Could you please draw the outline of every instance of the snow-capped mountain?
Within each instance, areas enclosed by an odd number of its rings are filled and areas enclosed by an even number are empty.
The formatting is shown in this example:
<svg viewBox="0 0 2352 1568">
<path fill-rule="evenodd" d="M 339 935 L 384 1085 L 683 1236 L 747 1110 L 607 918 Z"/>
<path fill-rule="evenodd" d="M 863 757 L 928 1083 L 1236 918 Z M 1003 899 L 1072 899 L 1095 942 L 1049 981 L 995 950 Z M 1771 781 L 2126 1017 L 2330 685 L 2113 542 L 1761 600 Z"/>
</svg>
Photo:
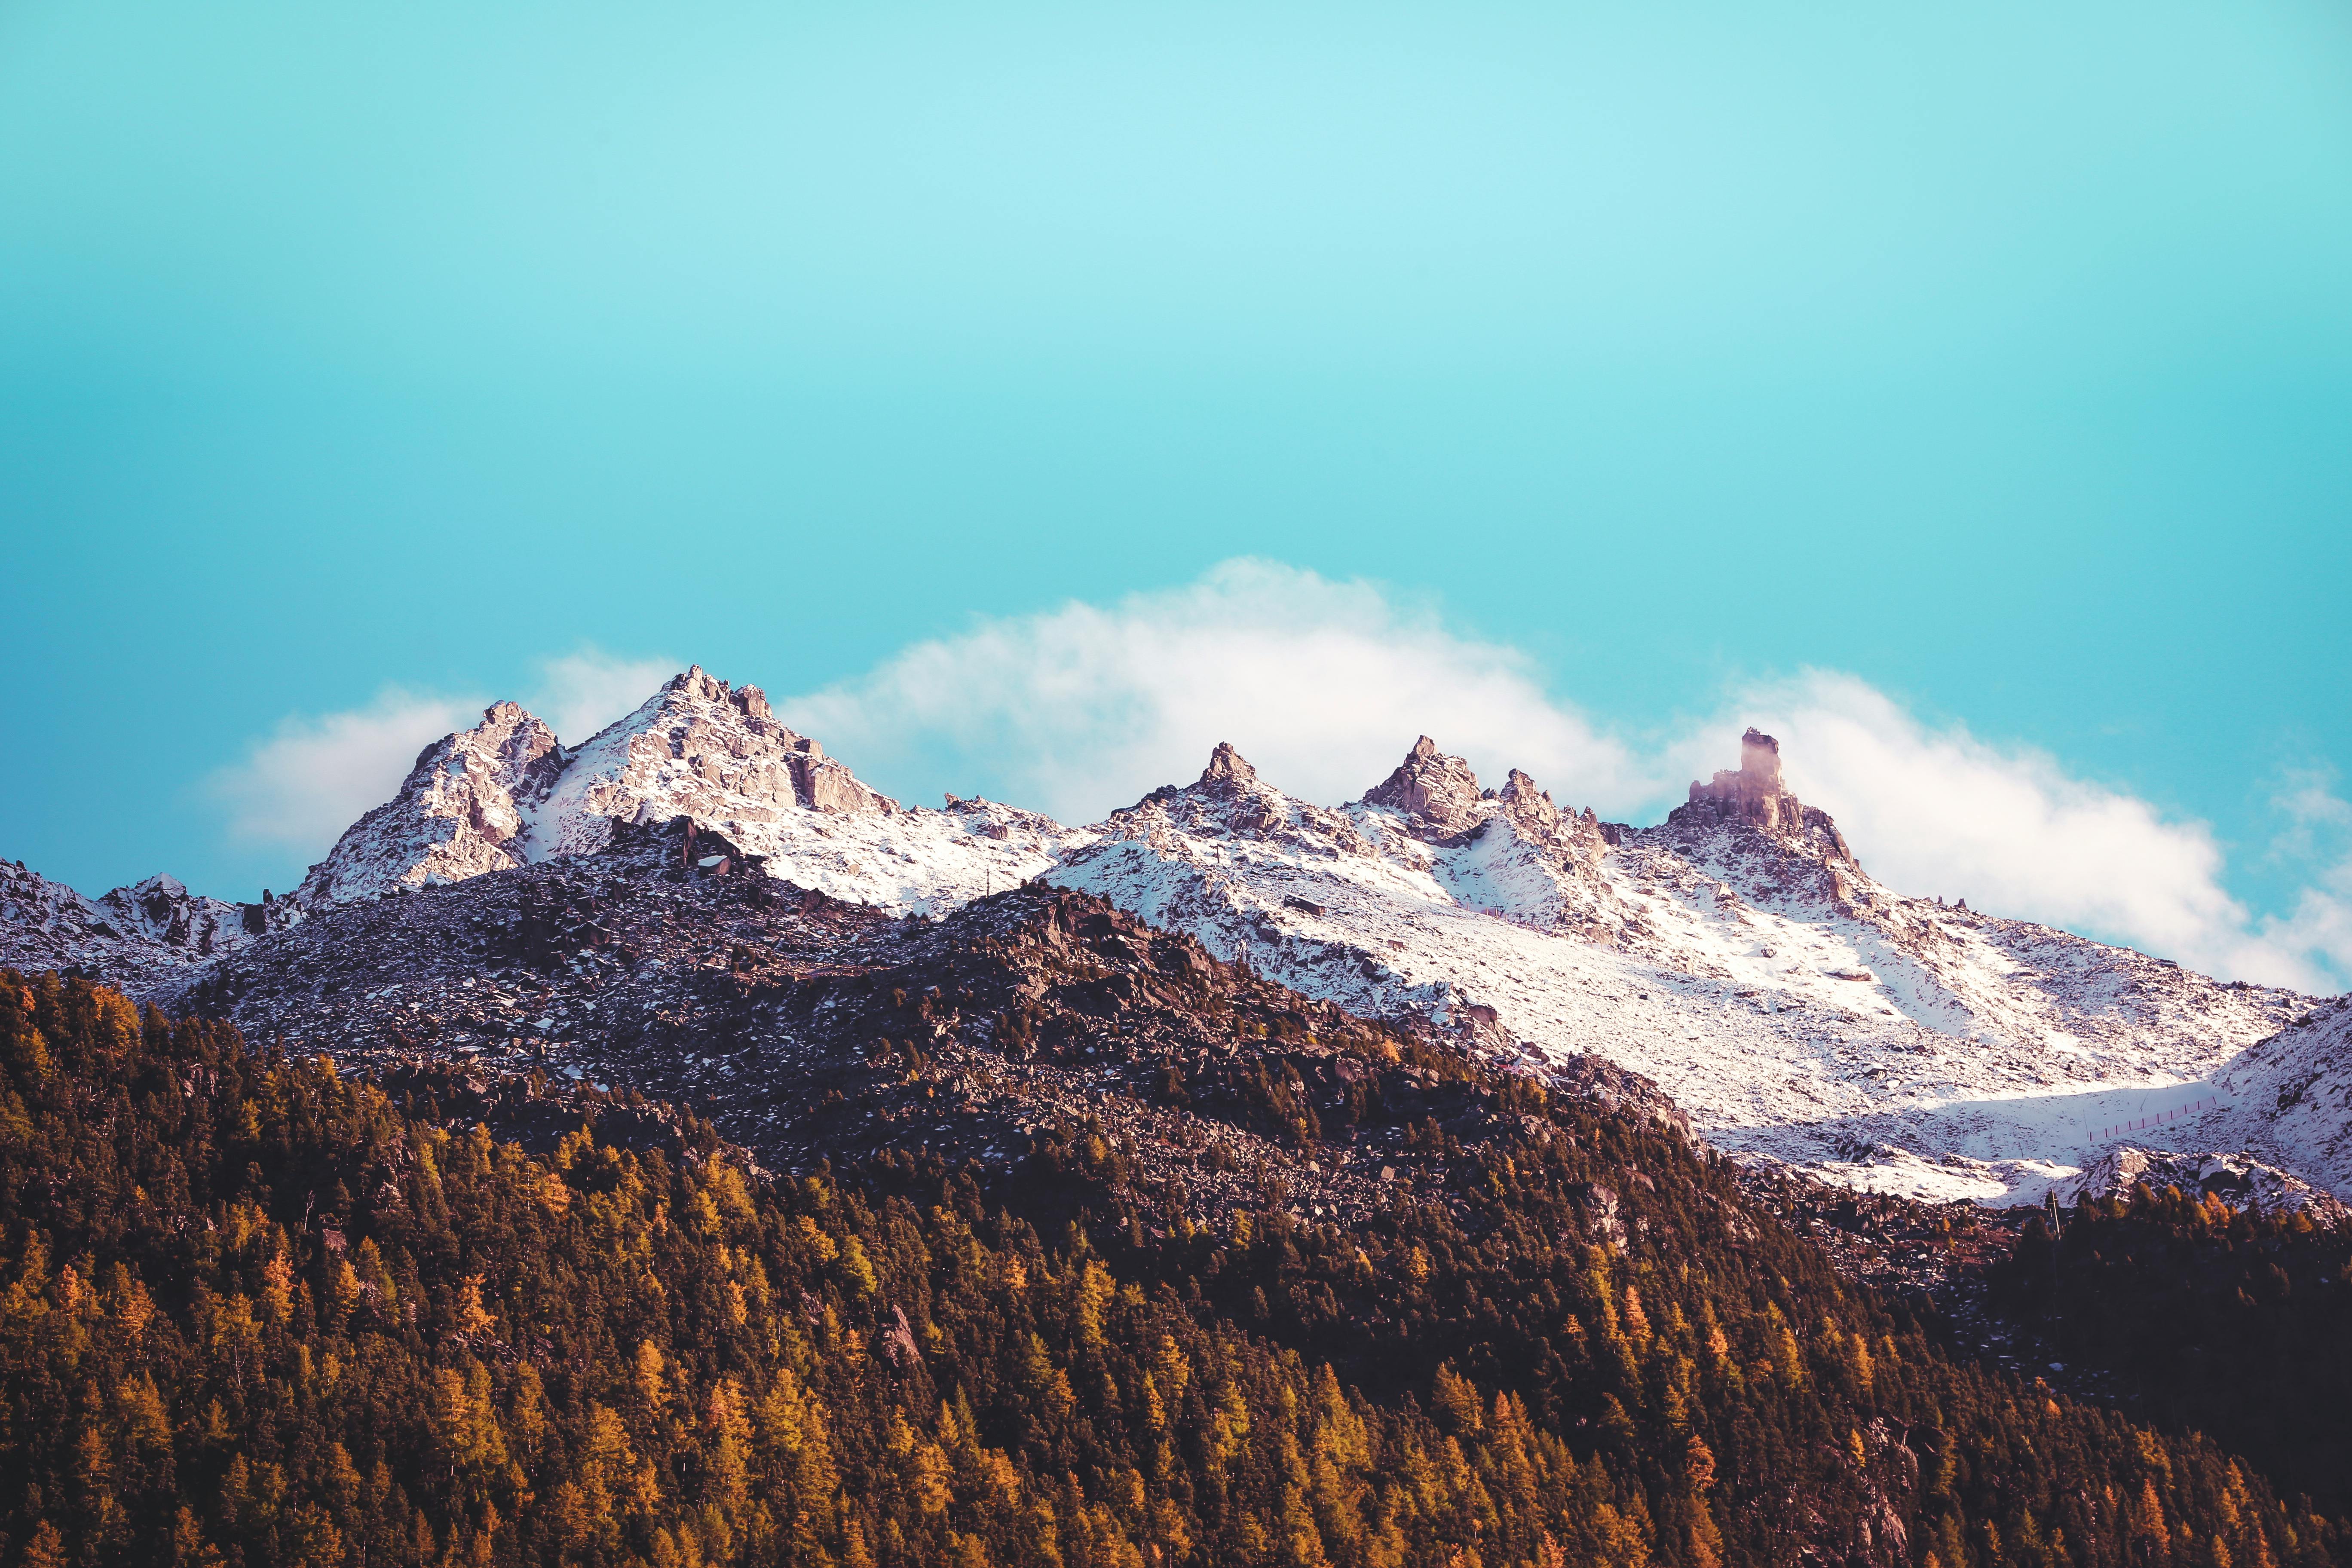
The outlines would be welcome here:
<svg viewBox="0 0 2352 1568">
<path fill-rule="evenodd" d="M 175 879 L 159 874 L 90 900 L 64 884 L 50 881 L 18 863 L 0 861 L 0 963 L 22 971 L 83 970 L 138 994 L 256 940 L 261 933 L 287 923 L 295 911 L 289 900 L 268 898 L 261 904 L 239 905 L 193 894 Z"/>
<path fill-rule="evenodd" d="M 1052 875 L 1251 963 L 1281 983 L 1374 1015 L 1417 1008 L 1496 1046 L 1543 1059 L 1591 1051 L 1656 1079 L 1717 1144 L 1782 1157 L 1864 1185 L 1926 1195 L 2034 1196 L 2100 1148 L 2098 1130 L 2210 1092 L 2186 1089 L 2309 1004 L 2293 994 L 2213 982 L 2163 962 L 2056 931 L 1891 892 L 1864 872 L 1831 820 L 1780 788 L 1777 744 L 1750 731 L 1739 771 L 1719 773 L 1659 826 L 1637 832 L 1558 810 L 1520 773 L 1495 793 L 1424 738 L 1391 778 L 1349 806 L 1324 808 L 1283 795 L 1223 746 L 1193 785 L 1160 791 L 1113 816 Z"/>
<path fill-rule="evenodd" d="M 2168 1141 L 2177 1147 L 2242 1149 L 2344 1196 L 2352 1197 L 2352 994 L 2311 1005 L 2277 1034 L 2256 1043 L 2213 1077 L 2211 1094 L 2218 1106 L 2171 1131 Z"/>
<path fill-rule="evenodd" d="M 511 702 L 487 709 L 482 724 L 426 747 L 394 800 L 362 816 L 303 881 L 299 895 L 308 908 L 376 896 L 604 847 L 616 822 L 646 824 L 683 816 L 722 834 L 773 873 L 841 899 L 933 913 L 1046 871 L 1063 848 L 1086 838 L 1041 816 L 983 801 L 953 801 L 946 811 L 905 807 L 865 785 L 814 742 L 778 721 L 757 686 L 732 688 L 696 666 L 670 681 L 637 710 L 569 752 L 548 727 Z"/>
<path fill-rule="evenodd" d="M 2025 1200 L 2106 1171 L 2125 1146 L 2222 1149 L 2352 1194 L 2345 1010 L 2275 989 L 2218 982 L 2123 948 L 1887 889 L 1867 874 L 1832 819 L 1786 791 L 1773 738 L 1748 731 L 1738 767 L 1697 784 L 1664 823 L 1639 830 L 1558 805 L 1522 772 L 1492 791 L 1427 736 L 1359 800 L 1326 807 L 1286 795 L 1223 745 L 1193 784 L 1163 787 L 1090 828 L 952 795 L 943 811 L 899 805 L 775 718 L 757 687 L 734 688 L 695 667 L 576 750 L 511 702 L 425 749 L 394 798 L 356 822 L 289 900 L 247 908 L 192 900 L 166 879 L 90 902 L 19 869 L 8 882 L 5 963 L 86 965 L 141 990 L 302 912 L 604 848 L 618 825 L 691 819 L 774 875 L 845 900 L 929 915 L 1034 878 L 1084 889 L 1305 993 L 1369 1016 L 1416 1013 L 1538 1071 L 1586 1052 L 1655 1079 L 1718 1146 L 1791 1162 L 1857 1185 L 1924 1196 Z"/>
</svg>

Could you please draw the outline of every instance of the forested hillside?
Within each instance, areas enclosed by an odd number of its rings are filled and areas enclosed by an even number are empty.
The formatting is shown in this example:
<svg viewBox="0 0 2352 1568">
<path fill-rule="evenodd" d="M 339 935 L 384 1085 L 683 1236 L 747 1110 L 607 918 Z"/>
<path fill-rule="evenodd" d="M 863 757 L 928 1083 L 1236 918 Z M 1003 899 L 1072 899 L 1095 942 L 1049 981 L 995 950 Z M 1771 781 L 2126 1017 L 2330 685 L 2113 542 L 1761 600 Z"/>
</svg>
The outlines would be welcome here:
<svg viewBox="0 0 2352 1568">
<path fill-rule="evenodd" d="M 2066 1214 L 2055 1237 L 2040 1220 L 2030 1223 L 2013 1258 L 1991 1278 L 1991 1302 L 2076 1373 L 2097 1374 L 2148 1420 L 2205 1430 L 2333 1512 L 2352 1509 L 2352 1231 L 2316 1225 L 2300 1211 L 2269 1215 L 2229 1205 L 2216 1195 L 2141 1186 L 2127 1195 L 2084 1204 Z"/>
<path fill-rule="evenodd" d="M 1234 1563 L 1688 1564 L 1793 1563 L 2263 1565 L 2336 1562 L 2344 1538 L 2201 1439 L 2161 1436 L 2036 1386 L 1948 1362 L 1913 1327 L 1848 1288 L 1710 1161 L 1654 1123 L 1514 1090 L 1515 1128 L 1466 1151 L 1425 1130 L 1459 1206 L 1396 1202 L 1352 1228 L 1295 1220 L 1276 1196 L 1202 1227 L 1129 1200 L 1119 1143 L 1084 1123 L 1043 1125 L 986 1203 L 970 1175 L 908 1156 L 772 1182 L 696 1124 L 571 1100 L 578 1127 L 535 1157 L 455 1105 L 253 1049 L 222 1024 L 168 1020 L 84 983 L 0 974 L 0 1563 L 1116 1564 Z"/>
</svg>

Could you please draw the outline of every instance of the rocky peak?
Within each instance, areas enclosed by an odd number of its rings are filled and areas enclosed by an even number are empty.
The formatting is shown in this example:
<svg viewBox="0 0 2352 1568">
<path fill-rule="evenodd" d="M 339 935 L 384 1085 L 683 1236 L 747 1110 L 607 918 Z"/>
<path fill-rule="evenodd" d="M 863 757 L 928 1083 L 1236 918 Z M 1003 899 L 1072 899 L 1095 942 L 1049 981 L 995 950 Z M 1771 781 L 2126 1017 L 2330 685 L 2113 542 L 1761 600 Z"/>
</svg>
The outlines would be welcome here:
<svg viewBox="0 0 2352 1568">
<path fill-rule="evenodd" d="M 551 819 L 550 855 L 601 848 L 613 822 L 651 822 L 683 816 L 746 841 L 761 838 L 789 813 L 806 811 L 854 816 L 894 812 L 897 804 L 865 785 L 814 742 L 777 721 L 758 686 L 733 687 L 696 666 L 674 678 L 641 708 L 588 741 L 572 759 L 542 816 Z"/>
<path fill-rule="evenodd" d="M 688 701 L 730 705 L 748 718 L 772 721 L 773 713 L 761 688 L 748 684 L 736 689 L 724 680 L 707 672 L 698 664 L 667 681 L 662 689 L 663 695 L 675 695 Z"/>
<path fill-rule="evenodd" d="M 1297 812 L 1307 809 L 1265 782 L 1231 743 L 1219 742 L 1199 779 L 1186 791 L 1179 792 L 1178 809 L 1197 829 L 1213 824 L 1216 830 L 1242 837 L 1260 837 L 1283 831 L 1291 824 Z"/>
<path fill-rule="evenodd" d="M 565 766 L 565 753 L 552 730 L 517 703 L 502 700 L 484 710 L 481 723 L 424 747 L 394 799 L 364 815 L 308 874 L 296 895 L 300 905 L 312 908 L 401 889 L 454 881 L 526 862 L 531 812 L 553 786 Z"/>
<path fill-rule="evenodd" d="M 219 902 L 192 895 L 182 881 L 166 874 L 158 874 L 129 887 L 114 889 L 97 902 L 112 918 L 107 922 L 123 935 L 133 936 L 175 947 L 192 947 L 209 952 L 215 938 L 208 907 Z"/>
<path fill-rule="evenodd" d="M 1539 791 L 1532 777 L 1516 767 L 1509 772 L 1505 785 L 1494 797 L 1503 812 L 1532 836 L 1547 836 L 1560 829 L 1562 815 L 1547 792 Z"/>
<path fill-rule="evenodd" d="M 1749 726 L 1741 737 L 1741 765 L 1738 771 L 1717 771 L 1710 783 L 1692 783 L 1687 802 L 1669 814 L 1670 826 L 1696 826 L 1710 823 L 1741 823 L 1775 837 L 1815 846 L 1826 858 L 1858 869 L 1858 864 L 1827 813 L 1803 805 L 1783 786 L 1778 739 Z"/>
<path fill-rule="evenodd" d="M 1231 743 L 1219 742 L 1199 777 L 1188 786 L 1162 785 L 1131 805 L 1113 812 L 1103 826 L 1108 840 L 1118 841 L 1136 837 L 1150 837 L 1168 829 L 1207 838 L 1285 839 L 1303 832 L 1328 837 L 1334 834 L 1360 847 L 1360 837 L 1342 816 L 1295 799 L 1264 780 Z"/>
<path fill-rule="evenodd" d="M 264 931 L 291 923 L 296 916 L 286 900 L 241 906 L 193 893 L 175 879 L 160 874 L 89 900 L 64 884 L 52 882 L 19 863 L 0 861 L 0 965 L 30 971 L 78 969 L 138 995 L 163 979 L 242 946 Z"/>
<path fill-rule="evenodd" d="M 1260 787 L 1260 781 L 1253 766 L 1228 742 L 1220 742 L 1215 748 L 1195 787 L 1213 795 L 1227 796 L 1254 791 Z"/>
<path fill-rule="evenodd" d="M 760 687 L 730 684 L 696 665 L 665 681 L 638 709 L 571 750 L 520 706 L 504 701 L 486 710 L 482 724 L 426 747 L 397 796 L 360 820 L 302 884 L 299 908 L 311 909 L 604 849 L 619 825 L 650 825 L 683 817 L 811 886 L 925 903 L 968 883 L 980 889 L 1035 874 L 1043 843 L 1066 832 L 1046 818 L 990 807 L 986 823 L 924 821 L 864 784 L 819 743 L 781 722 Z"/>
<path fill-rule="evenodd" d="M 1441 752 L 1433 738 L 1422 735 L 1396 770 L 1361 798 L 1366 805 L 1391 807 L 1406 816 L 1415 837 L 1433 840 L 1454 837 L 1477 825 L 1485 816 L 1481 788 L 1474 772 L 1464 759 Z"/>
<path fill-rule="evenodd" d="M 1741 737 L 1741 765 L 1738 771 L 1717 771 L 1709 784 L 1692 783 L 1688 802 L 1713 807 L 1720 818 L 1748 822 L 1769 832 L 1791 831 L 1802 822 L 1802 806 L 1782 785 L 1778 739 L 1749 727 Z"/>
</svg>

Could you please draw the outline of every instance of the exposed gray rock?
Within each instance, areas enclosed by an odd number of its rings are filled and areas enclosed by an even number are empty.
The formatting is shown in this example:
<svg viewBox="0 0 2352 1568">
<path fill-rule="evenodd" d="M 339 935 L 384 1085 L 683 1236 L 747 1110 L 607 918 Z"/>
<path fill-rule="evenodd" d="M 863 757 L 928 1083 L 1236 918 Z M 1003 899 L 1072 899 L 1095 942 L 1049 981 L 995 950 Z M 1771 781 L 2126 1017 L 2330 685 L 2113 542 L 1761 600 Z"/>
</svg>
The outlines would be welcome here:
<svg viewBox="0 0 2352 1568">
<path fill-rule="evenodd" d="M 736 689 L 696 666 L 674 679 L 640 709 L 588 741 L 570 757 L 542 811 L 543 841 L 534 847 L 540 856 L 589 852 L 602 847 L 615 822 L 652 822 L 683 815 L 728 833 L 757 852 L 762 830 L 800 811 L 850 816 L 892 813 L 897 804 L 866 786 L 813 740 L 777 721 L 761 689 L 751 685 Z"/>
<path fill-rule="evenodd" d="M 239 905 L 192 893 L 174 878 L 158 875 L 90 900 L 64 884 L 50 881 L 19 864 L 0 861 L 0 964 L 24 971 L 79 971 L 119 985 L 132 994 L 236 949 L 297 918 L 291 900 L 265 897 L 261 904 Z"/>
<path fill-rule="evenodd" d="M 486 709 L 482 724 L 426 747 L 395 797 L 357 822 L 304 880 L 298 899 L 312 910 L 603 848 L 618 825 L 662 823 L 682 816 L 759 854 L 779 857 L 779 870 L 840 895 L 927 905 L 949 889 L 964 898 L 1033 874 L 1044 861 L 1043 843 L 1067 831 L 1020 833 L 1032 816 L 982 804 L 952 814 L 909 814 L 861 783 L 817 742 L 780 722 L 759 687 L 734 688 L 696 666 L 673 679 L 635 712 L 569 751 L 547 726 L 510 701 Z M 827 823 L 870 824 L 861 830 Z"/>
<path fill-rule="evenodd" d="M 2229 1152 L 2183 1152 L 2126 1145 L 2110 1151 L 2057 1193 L 2062 1203 L 2071 1204 L 2084 1197 L 2127 1196 L 2133 1187 L 2143 1184 L 2155 1191 L 2174 1185 L 2191 1196 L 2216 1195 L 2234 1208 L 2257 1207 L 2263 1211 L 2303 1210 L 2320 1222 L 2334 1223 L 2352 1216 L 2352 1211 L 2334 1195 L 2246 1151 Z"/>
</svg>

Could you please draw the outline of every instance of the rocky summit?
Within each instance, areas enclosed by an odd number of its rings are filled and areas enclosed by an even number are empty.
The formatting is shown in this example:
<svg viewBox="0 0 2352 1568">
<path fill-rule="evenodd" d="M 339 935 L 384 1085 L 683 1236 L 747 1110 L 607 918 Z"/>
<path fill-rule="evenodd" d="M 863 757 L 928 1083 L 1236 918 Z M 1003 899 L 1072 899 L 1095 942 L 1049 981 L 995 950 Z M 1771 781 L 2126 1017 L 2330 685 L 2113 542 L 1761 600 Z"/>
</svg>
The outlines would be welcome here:
<svg viewBox="0 0 2352 1568">
<path fill-rule="evenodd" d="M 426 746 L 393 799 L 369 812 L 345 832 L 327 858 L 310 869 L 297 892 L 305 908 L 324 907 L 391 890 L 446 883 L 526 863 L 533 816 L 564 770 L 564 754 L 554 731 L 513 702 L 499 702 L 485 710 L 481 724 Z"/>
<path fill-rule="evenodd" d="M 1690 826 L 1706 822 L 1744 823 L 1768 835 L 1802 845 L 1818 842 L 1820 854 L 1858 869 L 1858 863 L 1828 814 L 1816 808 L 1807 808 L 1782 785 L 1779 741 L 1750 727 L 1741 737 L 1741 766 L 1736 771 L 1717 771 L 1708 784 L 1692 783 L 1687 803 L 1669 815 L 1669 825 Z"/>
<path fill-rule="evenodd" d="M 293 900 L 273 899 L 267 891 L 258 904 L 234 904 L 192 893 L 175 879 L 160 874 L 91 900 L 16 862 L 0 861 L 0 963 L 27 970 L 77 971 L 100 975 L 134 994 L 142 994 L 187 971 L 194 970 L 298 917 Z"/>
</svg>

